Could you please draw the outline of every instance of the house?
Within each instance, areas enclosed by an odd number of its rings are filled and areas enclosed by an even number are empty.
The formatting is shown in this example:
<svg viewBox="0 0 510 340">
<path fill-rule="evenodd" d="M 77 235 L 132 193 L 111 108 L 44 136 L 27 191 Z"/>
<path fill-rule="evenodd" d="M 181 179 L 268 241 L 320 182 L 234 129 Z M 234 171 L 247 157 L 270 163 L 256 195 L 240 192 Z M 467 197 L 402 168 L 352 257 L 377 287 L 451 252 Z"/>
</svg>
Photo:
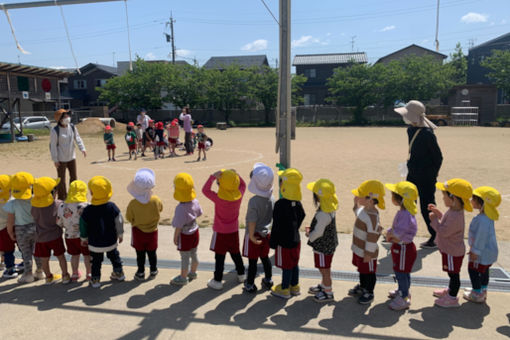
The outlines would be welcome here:
<svg viewBox="0 0 510 340">
<path fill-rule="evenodd" d="M 469 84 L 491 84 L 490 80 L 487 76 L 489 70 L 481 66 L 482 61 L 486 58 L 492 55 L 492 50 L 510 50 L 510 33 L 508 33 L 469 49 L 468 59 L 467 82 Z M 498 103 L 501 104 L 504 102 L 504 94 L 500 89 L 498 92 Z"/>
<path fill-rule="evenodd" d="M 72 98 L 72 107 L 93 106 L 100 106 L 104 104 L 99 102 L 98 98 L 100 94 L 96 89 L 96 87 L 102 87 L 106 84 L 107 80 L 118 75 L 117 68 L 109 66 L 92 63 L 90 63 L 80 68 L 81 75 L 76 72 L 72 77 L 69 78 L 69 93 Z"/>
<path fill-rule="evenodd" d="M 269 66 L 268 60 L 266 55 L 255 55 L 249 56 L 222 56 L 212 57 L 202 66 L 206 69 L 215 69 L 222 70 L 232 65 L 238 65 L 242 69 L 247 69 L 251 67 Z"/>
<path fill-rule="evenodd" d="M 385 64 L 390 62 L 394 60 L 399 60 L 412 55 L 420 57 L 425 56 L 432 56 L 437 62 L 442 64 L 447 55 L 419 46 L 415 44 L 413 44 L 406 47 L 389 54 L 377 60 L 376 64 L 381 63 Z"/>
<path fill-rule="evenodd" d="M 130 62 L 128 61 L 118 61 L 117 64 L 117 71 L 119 76 L 123 75 L 129 71 L 129 66 Z M 171 63 L 171 61 L 165 60 L 144 60 L 145 62 L 150 63 L 160 63 L 167 64 Z M 181 60 L 176 60 L 175 63 L 177 65 L 189 65 L 189 63 L 185 61 Z M 133 68 L 135 64 L 133 60 Z"/>
<path fill-rule="evenodd" d="M 303 75 L 308 79 L 302 86 L 302 92 L 304 99 L 304 105 L 319 105 L 326 104 L 325 100 L 328 96 L 327 80 L 333 75 L 335 68 L 344 67 L 352 63 L 362 64 L 367 63 L 367 57 L 365 52 L 355 52 L 351 53 L 317 54 L 295 55 L 292 65 L 296 67 L 296 74 Z"/>
</svg>

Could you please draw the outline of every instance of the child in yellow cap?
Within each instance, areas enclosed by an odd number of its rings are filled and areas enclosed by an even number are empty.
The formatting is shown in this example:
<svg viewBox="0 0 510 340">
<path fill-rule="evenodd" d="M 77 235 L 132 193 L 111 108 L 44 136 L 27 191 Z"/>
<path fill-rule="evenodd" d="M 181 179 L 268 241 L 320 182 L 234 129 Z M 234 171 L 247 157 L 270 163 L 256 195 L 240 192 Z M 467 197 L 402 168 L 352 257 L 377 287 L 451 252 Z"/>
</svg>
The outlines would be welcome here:
<svg viewBox="0 0 510 340">
<path fill-rule="evenodd" d="M 5 259 L 5 266 L 0 269 L 4 270 L 2 277 L 7 279 L 10 278 L 14 278 L 18 276 L 15 266 L 15 256 L 14 258 L 15 243 L 8 234 L 7 227 L 8 213 L 3 208 L 10 198 L 10 183 L 11 179 L 9 175 L 0 175 L 0 256 L 2 256 L 2 266 Z"/>
<path fill-rule="evenodd" d="M 210 249 L 215 252 L 215 267 L 214 278 L 209 280 L 207 284 L 209 288 L 220 291 L 223 287 L 222 280 L 224 268 L 225 254 L 229 252 L 235 265 L 239 283 L 244 283 L 245 279 L 245 269 L 240 252 L 239 241 L 239 212 L 241 203 L 246 187 L 244 180 L 237 174 L 234 169 L 218 171 L 211 175 L 204 185 L 202 189 L 203 194 L 213 202 L 215 207 L 215 214 L 213 226 L 213 234 Z M 218 184 L 218 192 L 211 191 L 211 187 L 215 180 Z"/>
<path fill-rule="evenodd" d="M 416 247 L 413 240 L 417 232 L 417 222 L 415 216 L 417 212 L 416 201 L 418 197 L 418 192 L 417 187 L 412 183 L 407 181 L 403 181 L 396 184 L 385 184 L 386 188 L 390 190 L 392 194 L 392 203 L 400 208 L 395 215 L 393 222 L 392 227 L 387 230 L 386 237 L 387 241 L 392 243 L 391 248 L 391 252 L 393 263 L 393 268 L 398 285 L 398 289 L 389 292 L 390 299 L 389 308 L 393 310 L 402 310 L 410 308 L 410 292 L 411 278 L 410 274 L 417 256 Z"/>
<path fill-rule="evenodd" d="M 46 276 L 46 284 L 52 284 L 62 279 L 62 283 L 66 284 L 70 282 L 70 276 L 67 270 L 67 262 L 64 255 L 65 251 L 65 247 L 62 237 L 62 230 L 57 223 L 57 211 L 61 201 L 55 200 L 56 188 L 59 183 L 59 179 L 56 180 L 49 177 L 40 177 L 35 180 L 33 187 L 32 207 L 31 212 L 36 225 L 37 239 L 35 246 L 34 256 L 42 259 L 42 268 Z M 58 259 L 62 274 L 53 274 L 51 271 L 49 261 L 52 251 L 54 256 Z"/>
<path fill-rule="evenodd" d="M 385 205 L 384 197 L 385 193 L 384 185 L 379 180 L 366 180 L 357 189 L 351 190 L 354 195 L 354 210 L 356 218 L 353 230 L 353 242 L 351 248 L 353 255 L 352 264 L 357 267 L 359 274 L 359 284 L 349 290 L 349 295 L 357 297 L 360 304 L 370 304 L 374 298 L 374 290 L 376 282 L 377 261 L 379 248 L 377 243 L 382 231 L 377 208 L 384 209 Z"/>
<path fill-rule="evenodd" d="M 489 281 L 489 269 L 492 264 L 497 261 L 498 253 L 498 248 L 494 224 L 499 218 L 499 214 L 497 208 L 501 202 L 501 194 L 495 189 L 488 186 L 483 186 L 474 190 L 471 202 L 474 209 L 477 209 L 481 212 L 470 222 L 468 242 L 470 247 L 468 271 L 472 285 L 472 290 L 466 289 L 463 296 L 469 301 L 479 303 L 483 303 L 487 297 L 487 289 Z"/>
<path fill-rule="evenodd" d="M 448 209 L 444 214 L 433 204 L 429 204 L 428 209 L 430 212 L 431 226 L 436 232 L 436 242 L 442 257 L 442 267 L 443 271 L 447 272 L 450 279 L 448 288 L 438 289 L 432 293 L 436 298 L 435 305 L 445 308 L 454 308 L 460 306 L 458 300 L 457 295 L 460 288 L 460 271 L 465 252 L 464 235 L 465 224 L 464 211 L 472 211 L 470 200 L 472 196 L 472 186 L 468 181 L 459 178 L 455 178 L 442 183 L 436 183 L 436 188 L 442 191 L 444 204 Z"/>
<path fill-rule="evenodd" d="M 174 198 L 180 203 L 176 206 L 172 224 L 175 229 L 174 234 L 174 244 L 176 245 L 181 257 L 181 273 L 172 279 L 170 283 L 174 285 L 181 286 L 197 278 L 197 270 L 199 262 L 197 255 L 197 249 L 199 242 L 199 226 L 196 219 L 203 214 L 202 209 L 197 199 L 192 176 L 187 173 L 178 173 L 174 179 Z"/>
<path fill-rule="evenodd" d="M 319 269 L 322 277 L 321 283 L 315 286 L 309 287 L 309 293 L 314 295 L 314 300 L 321 303 L 333 301 L 334 299 L 332 288 L 331 269 L 332 258 L 338 244 L 338 240 L 336 226 L 336 211 L 338 208 L 338 200 L 335 191 L 335 186 L 329 179 L 320 179 L 314 182 L 308 183 L 307 188 L 313 192 L 313 201 L 317 209 L 310 227 L 306 227 L 306 234 L 309 238 L 308 243 L 313 249 L 315 267 Z"/>
<path fill-rule="evenodd" d="M 157 264 L 158 232 L 158 226 L 160 219 L 160 214 L 163 209 L 162 203 L 159 197 L 153 194 L 152 190 L 155 185 L 155 174 L 151 169 L 143 168 L 137 171 L 133 180 L 127 187 L 128 192 L 135 198 L 129 202 L 126 213 L 126 219 L 132 226 L 132 239 L 131 246 L 136 250 L 138 271 L 134 275 L 135 280 L 141 281 L 145 280 L 145 264 L 146 254 L 149 260 L 150 268 L 149 278 L 155 278 L 158 273 Z"/>
<path fill-rule="evenodd" d="M 82 254 L 86 271 L 86 278 L 89 282 L 91 278 L 91 270 L 90 253 L 87 246 L 81 246 L 80 233 L 80 228 L 79 223 L 82 212 L 89 204 L 87 201 L 87 184 L 80 180 L 74 180 L 70 185 L 66 200 L 59 205 L 57 215 L 57 224 L 65 230 L 65 241 L 68 254 L 71 255 L 71 266 L 72 270 L 71 281 L 75 282 L 79 280 L 81 276 L 79 269 L 80 256 Z"/>
<path fill-rule="evenodd" d="M 124 221 L 121 212 L 115 203 L 109 201 L 113 194 L 111 182 L 105 177 L 101 176 L 95 176 L 88 182 L 88 187 L 92 196 L 91 204 L 86 207 L 83 212 L 80 219 L 80 236 L 83 246 L 87 245 L 90 252 L 92 265 L 91 270 L 92 275 L 90 283 L 93 288 L 100 288 L 101 267 L 104 257 L 105 252 L 113 267 L 113 271 L 110 276 L 110 280 L 124 281 L 125 277 L 119 252 L 117 249 L 118 243 L 122 243 L 124 230 L 123 225 Z"/>
<path fill-rule="evenodd" d="M 3 208 L 8 214 L 7 226 L 7 230 L 11 239 L 17 243 L 22 255 L 24 267 L 23 275 L 18 278 L 18 283 L 29 283 L 39 279 L 43 279 L 44 275 L 42 271 L 42 262 L 40 258 L 35 257 L 37 268 L 34 275 L 33 270 L 33 257 L 37 235 L 35 222 L 31 212 L 32 186 L 34 183 L 34 178 L 30 173 L 24 172 L 17 172 L 11 179 L 10 185 L 12 195 L 14 199 L 8 201 Z"/>
<path fill-rule="evenodd" d="M 300 237 L 299 230 L 305 215 L 301 202 L 302 197 L 300 185 L 303 177 L 297 169 L 289 168 L 278 172 L 279 176 L 280 192 L 282 197 L 276 202 L 273 211 L 273 222 L 270 240 L 270 247 L 275 250 L 275 265 L 282 269 L 282 283 L 272 287 L 271 294 L 281 298 L 288 299 L 292 296 L 300 295 L 299 276 L 299 269 L 298 265 L 300 256 Z"/>
</svg>

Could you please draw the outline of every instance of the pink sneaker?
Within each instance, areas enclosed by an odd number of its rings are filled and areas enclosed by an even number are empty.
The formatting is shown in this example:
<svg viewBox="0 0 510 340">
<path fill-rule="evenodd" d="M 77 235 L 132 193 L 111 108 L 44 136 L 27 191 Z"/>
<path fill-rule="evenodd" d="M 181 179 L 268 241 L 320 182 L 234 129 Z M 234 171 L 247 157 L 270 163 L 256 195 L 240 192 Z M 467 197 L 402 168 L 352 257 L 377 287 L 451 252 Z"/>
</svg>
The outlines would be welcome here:
<svg viewBox="0 0 510 340">
<path fill-rule="evenodd" d="M 438 289 L 434 290 L 433 295 L 433 296 L 438 297 L 442 297 L 448 294 L 449 290 L 448 288 L 441 288 L 443 289 Z"/>
<path fill-rule="evenodd" d="M 455 308 L 460 307 L 460 305 L 457 297 L 452 297 L 448 294 L 445 295 L 435 300 L 435 305 L 445 308 Z"/>
<path fill-rule="evenodd" d="M 408 309 L 410 306 L 410 300 L 406 298 L 406 299 L 403 298 L 399 295 L 398 295 L 390 302 L 389 307 L 390 309 L 398 311 Z"/>
<path fill-rule="evenodd" d="M 393 299 L 398 295 L 399 295 L 398 293 L 398 289 L 394 289 L 396 290 L 390 290 L 388 293 L 388 298 Z M 408 297 L 411 298 L 411 294 L 409 290 Z"/>
<path fill-rule="evenodd" d="M 469 301 L 477 303 L 481 303 L 485 302 L 485 296 L 484 292 L 478 293 L 472 290 L 469 292 L 465 291 L 463 295 L 464 299 L 468 300 Z"/>
</svg>

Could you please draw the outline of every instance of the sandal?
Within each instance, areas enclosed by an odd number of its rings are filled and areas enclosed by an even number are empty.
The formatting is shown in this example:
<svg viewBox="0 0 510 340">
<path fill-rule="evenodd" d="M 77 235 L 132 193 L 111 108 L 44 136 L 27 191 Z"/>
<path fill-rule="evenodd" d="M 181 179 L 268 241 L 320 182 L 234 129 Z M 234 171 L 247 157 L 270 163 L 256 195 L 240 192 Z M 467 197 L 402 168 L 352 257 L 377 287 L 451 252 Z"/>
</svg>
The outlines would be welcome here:
<svg viewBox="0 0 510 340">
<path fill-rule="evenodd" d="M 323 303 L 327 302 L 334 301 L 334 297 L 332 292 L 319 291 L 314 297 L 314 300 L 319 303 Z"/>
</svg>

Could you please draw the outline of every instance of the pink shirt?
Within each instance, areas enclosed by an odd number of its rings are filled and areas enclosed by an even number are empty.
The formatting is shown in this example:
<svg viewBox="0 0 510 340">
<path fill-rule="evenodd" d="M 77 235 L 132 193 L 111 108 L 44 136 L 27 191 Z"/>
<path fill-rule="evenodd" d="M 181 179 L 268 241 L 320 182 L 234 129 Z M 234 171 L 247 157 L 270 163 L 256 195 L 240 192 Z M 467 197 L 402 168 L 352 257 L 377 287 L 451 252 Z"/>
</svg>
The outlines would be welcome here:
<svg viewBox="0 0 510 340">
<path fill-rule="evenodd" d="M 464 231 L 465 227 L 464 214 L 464 210 L 454 210 L 450 209 L 446 211 L 441 220 L 435 218 L 431 220 L 431 226 L 437 233 L 435 240 L 440 251 L 449 255 L 456 256 L 465 256 Z"/>
<path fill-rule="evenodd" d="M 239 212 L 241 203 L 246 187 L 244 180 L 240 176 L 240 184 L 239 189 L 241 193 L 241 198 L 236 201 L 227 201 L 219 198 L 216 192 L 212 191 L 211 187 L 216 178 L 212 174 L 204 185 L 202 189 L 203 194 L 213 202 L 215 206 L 215 212 L 213 230 L 219 233 L 225 233 L 223 234 L 232 233 L 238 231 L 239 225 Z"/>
</svg>

